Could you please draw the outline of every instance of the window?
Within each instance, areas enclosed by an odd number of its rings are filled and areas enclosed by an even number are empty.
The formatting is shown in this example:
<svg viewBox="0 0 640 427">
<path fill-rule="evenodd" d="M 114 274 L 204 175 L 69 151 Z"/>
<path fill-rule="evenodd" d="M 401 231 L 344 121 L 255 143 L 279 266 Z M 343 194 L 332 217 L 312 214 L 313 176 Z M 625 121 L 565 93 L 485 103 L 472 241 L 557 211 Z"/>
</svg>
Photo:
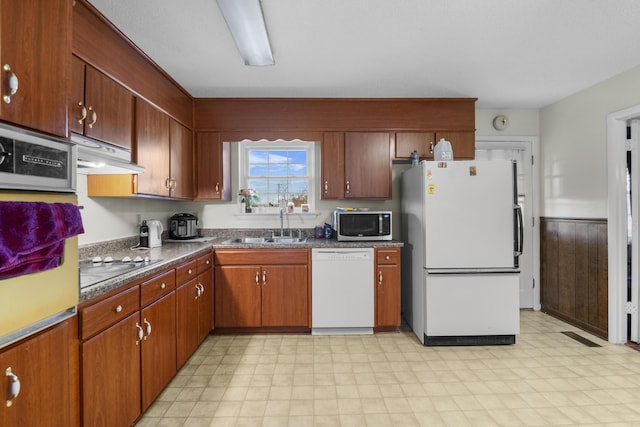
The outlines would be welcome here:
<svg viewBox="0 0 640 427">
<path fill-rule="evenodd" d="M 301 212 L 303 203 L 309 205 L 309 210 L 313 212 L 313 174 L 313 161 L 314 143 L 297 140 L 291 141 L 245 141 L 240 142 L 240 189 L 251 188 L 255 190 L 259 197 L 258 212 L 277 212 L 282 200 L 285 204 L 293 201 L 295 212 Z"/>
</svg>

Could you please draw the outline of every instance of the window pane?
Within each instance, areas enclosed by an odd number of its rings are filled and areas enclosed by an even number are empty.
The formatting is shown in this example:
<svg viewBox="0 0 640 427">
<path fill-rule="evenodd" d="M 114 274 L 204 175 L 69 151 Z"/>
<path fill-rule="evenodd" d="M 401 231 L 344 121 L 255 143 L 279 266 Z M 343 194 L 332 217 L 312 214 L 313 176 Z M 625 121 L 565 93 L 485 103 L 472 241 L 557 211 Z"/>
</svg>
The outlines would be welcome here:
<svg viewBox="0 0 640 427">
<path fill-rule="evenodd" d="M 260 204 L 267 206 L 276 207 L 280 204 L 278 198 L 290 200 L 298 207 L 303 203 L 309 203 L 310 174 L 313 166 L 308 164 L 312 155 L 313 145 L 307 143 L 303 146 L 292 141 L 290 150 L 281 142 L 275 143 L 247 143 L 244 161 L 246 175 L 243 180 L 247 186 L 256 190 L 260 198 Z"/>
</svg>

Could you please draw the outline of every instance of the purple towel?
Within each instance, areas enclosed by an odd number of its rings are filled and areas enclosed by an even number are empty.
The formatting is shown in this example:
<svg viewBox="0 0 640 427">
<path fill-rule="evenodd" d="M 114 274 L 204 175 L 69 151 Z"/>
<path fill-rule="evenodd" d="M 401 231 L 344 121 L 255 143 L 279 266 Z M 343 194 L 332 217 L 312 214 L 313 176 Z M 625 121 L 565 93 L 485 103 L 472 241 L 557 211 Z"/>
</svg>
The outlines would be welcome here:
<svg viewBox="0 0 640 427">
<path fill-rule="evenodd" d="M 65 203 L 24 202 L 9 201 L 11 202 L 0 202 L 0 278 L 4 278 L 46 270 L 59 266 L 60 258 L 64 253 L 64 240 L 73 236 L 84 232 L 79 208 L 75 204 Z"/>
</svg>

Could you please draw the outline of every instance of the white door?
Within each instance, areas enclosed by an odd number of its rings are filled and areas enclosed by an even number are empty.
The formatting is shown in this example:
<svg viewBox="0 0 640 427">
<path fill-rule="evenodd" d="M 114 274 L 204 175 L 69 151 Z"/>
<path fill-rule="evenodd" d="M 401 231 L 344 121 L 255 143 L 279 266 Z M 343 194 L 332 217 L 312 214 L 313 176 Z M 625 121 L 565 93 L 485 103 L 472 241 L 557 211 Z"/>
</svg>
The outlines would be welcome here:
<svg viewBox="0 0 640 427">
<path fill-rule="evenodd" d="M 535 263 L 536 232 L 537 228 L 534 217 L 536 210 L 535 204 L 534 181 L 533 142 L 529 140 L 511 140 L 507 139 L 501 140 L 493 140 L 488 138 L 476 140 L 476 160 L 485 159 L 489 160 L 498 159 L 514 160 L 517 164 L 518 202 L 522 209 L 524 221 L 524 237 L 523 252 L 520 258 L 520 308 L 539 308 L 539 293 L 536 289 L 535 274 Z"/>
</svg>

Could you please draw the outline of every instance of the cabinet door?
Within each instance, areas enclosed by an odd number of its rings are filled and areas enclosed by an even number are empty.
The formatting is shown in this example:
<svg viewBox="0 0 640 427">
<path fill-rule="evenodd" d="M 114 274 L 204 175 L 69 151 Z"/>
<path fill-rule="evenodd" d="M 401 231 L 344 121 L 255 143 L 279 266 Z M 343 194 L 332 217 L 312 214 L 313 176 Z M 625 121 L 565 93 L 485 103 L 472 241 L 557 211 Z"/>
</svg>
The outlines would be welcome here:
<svg viewBox="0 0 640 427">
<path fill-rule="evenodd" d="M 170 191 L 171 197 L 189 199 L 193 198 L 193 143 L 191 130 L 183 126 L 175 120 L 170 119 L 170 170 L 171 174 L 170 185 Z"/>
<path fill-rule="evenodd" d="M 85 62 L 75 56 L 72 56 L 71 65 L 71 96 L 69 100 L 69 111 L 68 115 L 69 119 L 69 130 L 78 134 L 83 134 L 84 130 L 84 124 L 87 113 L 84 97 L 85 87 Z"/>
<path fill-rule="evenodd" d="M 84 121 L 84 134 L 89 137 L 129 149 L 132 149 L 133 117 L 133 95 L 126 89 L 88 64 L 85 68 L 85 106 L 87 110 L 87 117 Z"/>
<path fill-rule="evenodd" d="M 74 317 L 32 338 L 28 339 L 9 350 L 0 353 L 0 373 L 3 386 L 0 390 L 0 425 L 7 426 L 39 427 L 54 426 L 71 426 L 78 425 L 77 415 L 79 406 L 78 395 L 79 391 L 77 325 L 77 318 Z M 8 367 L 19 380 L 21 386 L 19 395 L 13 400 L 11 406 L 6 405 L 9 390 L 7 371 Z"/>
<path fill-rule="evenodd" d="M 214 292 L 213 281 L 213 269 L 209 269 L 198 276 L 198 282 L 202 287 L 201 294 L 198 299 L 199 304 L 198 309 L 198 333 L 199 337 L 198 342 L 200 343 L 206 338 L 213 328 L 214 324 L 214 315 L 213 296 Z"/>
<path fill-rule="evenodd" d="M 475 132 L 436 132 L 436 143 L 442 138 L 451 142 L 453 154 L 455 160 L 471 160 L 475 159 Z"/>
<path fill-rule="evenodd" d="M 71 82 L 71 40 L 72 28 L 71 24 L 72 2 L 68 0 L 33 0 L 4 2 L 0 11 L 0 56 L 3 65 L 1 83 L 3 97 L 9 95 L 8 90 L 9 79 L 12 73 L 18 78 L 18 89 L 10 98 L 10 102 L 0 101 L 0 117 L 4 120 L 63 137 L 67 137 L 67 113 L 68 95 Z"/>
<path fill-rule="evenodd" d="M 376 274 L 375 297 L 376 301 L 375 326 L 400 326 L 400 266 L 396 264 L 384 265 L 379 264 L 377 268 Z"/>
<path fill-rule="evenodd" d="M 432 132 L 397 132 L 395 140 L 395 159 L 406 160 L 410 159 L 412 153 L 415 149 L 417 151 L 421 160 L 433 160 L 433 150 L 435 143 L 435 134 Z"/>
<path fill-rule="evenodd" d="M 340 132 L 327 132 L 323 134 L 323 140 L 321 144 L 321 183 L 320 194 L 322 199 L 344 199 L 344 178 L 345 174 L 344 151 L 344 133 Z"/>
<path fill-rule="evenodd" d="M 148 306 L 141 311 L 142 326 L 145 333 L 141 348 L 142 412 L 146 410 L 175 375 L 177 371 L 176 362 L 176 314 L 175 294 L 173 292 Z"/>
<path fill-rule="evenodd" d="M 346 132 L 345 137 L 345 198 L 391 199 L 391 137 L 390 133 L 374 132 Z"/>
<path fill-rule="evenodd" d="M 82 390 L 83 426 L 129 426 L 137 419 L 141 412 L 140 405 L 140 344 L 138 340 L 139 322 L 139 312 L 136 312 L 108 329 L 83 343 L 82 348 L 82 375 L 83 379 Z"/>
<path fill-rule="evenodd" d="M 309 326 L 308 317 L 308 273 L 307 266 L 295 265 L 262 266 L 262 326 Z"/>
<path fill-rule="evenodd" d="M 200 200 L 231 200 L 230 165 L 230 143 L 220 141 L 220 137 L 219 133 L 203 132 L 197 133 L 196 146 L 196 157 L 195 161 L 196 169 L 196 197 Z"/>
<path fill-rule="evenodd" d="M 168 155 L 170 148 L 169 123 L 169 117 L 142 99 L 136 98 L 136 162 L 145 168 L 144 172 L 136 175 L 137 183 L 137 192 L 143 194 L 169 196 L 169 180 L 170 176 Z"/>
<path fill-rule="evenodd" d="M 181 367 L 193 353 L 196 349 L 199 343 L 198 336 L 198 296 L 199 292 L 197 286 L 198 282 L 197 277 L 176 288 L 176 324 L 177 328 L 176 332 L 177 336 L 177 366 Z"/>
<path fill-rule="evenodd" d="M 260 266 L 221 266 L 215 268 L 215 288 L 214 292 L 215 316 L 215 324 L 219 327 L 256 327 L 261 326 L 261 312 L 260 308 L 261 290 L 261 271 Z"/>
</svg>

